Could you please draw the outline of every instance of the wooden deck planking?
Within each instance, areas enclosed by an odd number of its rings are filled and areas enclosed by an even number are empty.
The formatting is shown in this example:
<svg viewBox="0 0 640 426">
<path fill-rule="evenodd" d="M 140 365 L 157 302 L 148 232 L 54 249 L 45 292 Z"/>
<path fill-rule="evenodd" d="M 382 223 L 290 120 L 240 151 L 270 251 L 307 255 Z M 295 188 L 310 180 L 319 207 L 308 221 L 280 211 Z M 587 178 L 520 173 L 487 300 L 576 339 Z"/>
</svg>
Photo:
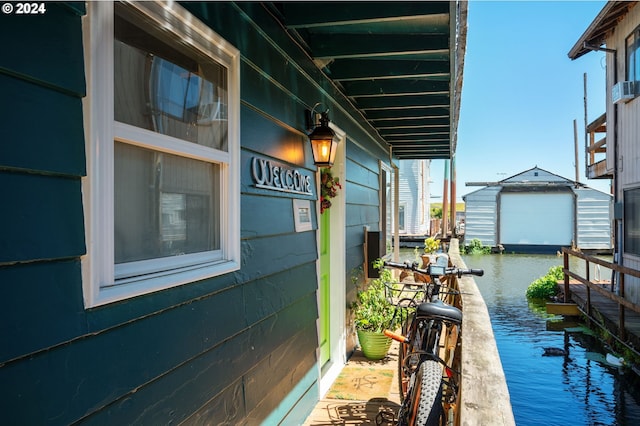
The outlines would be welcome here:
<svg viewBox="0 0 640 426">
<path fill-rule="evenodd" d="M 590 297 L 592 308 L 604 317 L 607 326 L 614 325 L 618 330 L 620 326 L 618 305 L 615 301 L 608 299 L 596 291 L 590 291 Z M 624 320 L 625 328 L 628 334 L 627 338 L 637 347 L 640 342 L 640 314 L 629 309 L 625 309 L 625 316 Z M 587 287 L 583 284 L 570 284 L 571 295 L 571 299 L 580 307 L 583 312 L 588 312 L 587 305 Z M 604 288 L 608 288 L 607 284 Z"/>
<path fill-rule="evenodd" d="M 304 424 L 306 426 L 348 425 L 395 425 L 395 417 L 399 406 L 385 398 L 377 398 L 366 401 L 341 400 L 331 399 L 323 399 L 317 404 L 313 411 Z M 388 421 L 378 422 L 376 419 L 381 411 L 387 413 L 384 418 Z"/>
<path fill-rule="evenodd" d="M 379 397 L 363 400 L 348 400 L 324 398 L 320 400 L 302 426 L 318 426 L 341 425 L 349 426 L 356 425 L 379 425 L 384 426 L 397 424 L 395 418 L 400 406 L 400 397 L 398 391 L 397 365 L 398 361 L 398 343 L 394 341 L 387 356 L 379 361 L 370 361 L 365 358 L 360 350 L 356 351 L 349 360 L 347 364 L 374 368 L 393 369 L 395 373 L 389 390 L 381 389 Z M 382 418 L 379 413 L 384 411 L 384 419 L 389 420 L 380 422 Z"/>
</svg>

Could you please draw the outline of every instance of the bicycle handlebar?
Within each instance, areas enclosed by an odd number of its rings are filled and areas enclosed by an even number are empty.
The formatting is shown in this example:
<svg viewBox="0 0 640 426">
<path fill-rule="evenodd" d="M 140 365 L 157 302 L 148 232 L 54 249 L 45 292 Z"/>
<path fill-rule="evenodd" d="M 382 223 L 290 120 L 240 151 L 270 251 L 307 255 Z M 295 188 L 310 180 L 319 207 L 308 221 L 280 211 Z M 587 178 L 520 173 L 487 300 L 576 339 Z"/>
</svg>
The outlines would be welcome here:
<svg viewBox="0 0 640 426">
<path fill-rule="evenodd" d="M 446 268 L 436 265 L 429 265 L 427 269 L 418 268 L 417 262 L 411 263 L 407 262 L 403 263 L 384 261 L 384 266 L 399 269 L 408 270 L 431 276 L 449 275 L 451 276 L 456 275 L 459 277 L 466 275 L 484 276 L 484 269 L 465 269 L 453 267 L 451 268 Z"/>
</svg>

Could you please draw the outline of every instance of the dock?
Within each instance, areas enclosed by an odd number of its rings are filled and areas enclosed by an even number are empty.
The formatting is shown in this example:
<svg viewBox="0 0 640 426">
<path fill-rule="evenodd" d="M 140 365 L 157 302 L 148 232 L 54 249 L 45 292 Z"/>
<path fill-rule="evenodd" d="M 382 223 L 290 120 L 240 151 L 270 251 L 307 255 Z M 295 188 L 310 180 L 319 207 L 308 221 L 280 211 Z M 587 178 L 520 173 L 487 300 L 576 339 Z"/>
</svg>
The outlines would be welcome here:
<svg viewBox="0 0 640 426">
<path fill-rule="evenodd" d="M 619 305 L 596 291 L 591 291 L 589 296 L 587 286 L 580 283 L 570 284 L 571 292 L 571 299 L 583 315 L 588 318 L 590 323 L 602 326 L 613 335 L 616 336 L 621 335 L 619 315 L 620 317 Z M 640 348 L 640 314 L 633 311 L 629 311 L 624 313 L 625 341 L 620 343 L 630 343 L 636 348 Z M 603 289 L 608 286 L 602 285 Z"/>
<path fill-rule="evenodd" d="M 621 345 L 634 352 L 636 356 L 640 356 L 640 306 L 625 298 L 624 277 L 629 276 L 640 277 L 640 271 L 635 270 L 614 264 L 592 256 L 565 248 L 563 251 L 565 280 L 560 286 L 563 292 L 565 304 L 573 302 L 581 313 L 586 317 L 590 326 L 598 326 L 604 330 Z M 589 272 L 589 263 L 595 263 L 616 272 L 618 282 L 616 287 L 609 282 L 591 280 L 588 272 L 584 277 L 569 268 L 569 256 L 573 256 L 583 259 L 586 264 L 585 270 Z"/>
<path fill-rule="evenodd" d="M 409 235 L 405 234 L 399 236 L 399 248 L 423 248 L 425 244 L 425 239 L 429 238 L 429 235 L 426 234 L 422 235 Z"/>
</svg>

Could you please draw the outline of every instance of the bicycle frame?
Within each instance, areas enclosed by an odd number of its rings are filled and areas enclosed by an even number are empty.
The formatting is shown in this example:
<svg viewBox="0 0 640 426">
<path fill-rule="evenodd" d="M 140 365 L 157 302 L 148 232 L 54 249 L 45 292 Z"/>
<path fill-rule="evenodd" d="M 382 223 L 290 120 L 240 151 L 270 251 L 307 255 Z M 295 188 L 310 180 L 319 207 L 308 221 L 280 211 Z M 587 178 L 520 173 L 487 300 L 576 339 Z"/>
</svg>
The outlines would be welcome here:
<svg viewBox="0 0 640 426">
<path fill-rule="evenodd" d="M 410 265 L 385 262 L 385 266 L 412 271 L 419 274 L 427 275 L 430 279 L 431 293 L 425 288 L 422 293 L 423 297 L 399 298 L 395 303 L 398 308 L 408 310 L 400 335 L 390 332 L 384 332 L 389 336 L 402 343 L 399 354 L 399 387 L 403 402 L 398 414 L 398 425 L 406 426 L 421 425 L 452 424 L 455 420 L 459 372 L 453 363 L 460 359 L 456 354 L 462 321 L 462 311 L 454 306 L 458 301 L 454 300 L 458 292 L 443 292 L 442 276 L 446 280 L 451 280 L 457 275 L 469 274 L 482 275 L 483 271 L 448 268 L 441 264 L 431 265 L 426 269 L 419 269 L 416 264 Z M 428 392 L 435 393 L 428 402 L 422 395 L 426 387 Z M 425 379 L 426 370 L 432 375 Z M 450 303 L 444 303 L 443 298 Z"/>
<path fill-rule="evenodd" d="M 402 362 L 403 376 L 408 378 L 406 393 L 399 416 L 401 425 L 411 425 L 415 420 L 416 414 L 416 400 L 410 397 L 415 390 L 415 377 L 421 365 L 428 360 L 436 361 L 442 366 L 448 381 L 447 383 L 443 382 L 438 385 L 440 391 L 447 394 L 446 400 L 449 405 L 455 404 L 457 396 L 457 375 L 450 364 L 441 357 L 441 346 L 457 347 L 457 330 L 456 332 L 454 341 L 444 345 L 441 339 L 443 331 L 449 331 L 458 329 L 461 324 L 461 316 L 460 321 L 424 312 L 420 308 L 427 304 L 439 303 L 437 287 L 440 280 L 436 280 L 436 286 L 431 301 L 420 304 L 410 318 L 406 337 L 408 341 Z M 435 401 L 431 410 L 437 413 L 443 409 L 440 401 Z M 453 357 L 447 357 L 451 362 Z"/>
</svg>

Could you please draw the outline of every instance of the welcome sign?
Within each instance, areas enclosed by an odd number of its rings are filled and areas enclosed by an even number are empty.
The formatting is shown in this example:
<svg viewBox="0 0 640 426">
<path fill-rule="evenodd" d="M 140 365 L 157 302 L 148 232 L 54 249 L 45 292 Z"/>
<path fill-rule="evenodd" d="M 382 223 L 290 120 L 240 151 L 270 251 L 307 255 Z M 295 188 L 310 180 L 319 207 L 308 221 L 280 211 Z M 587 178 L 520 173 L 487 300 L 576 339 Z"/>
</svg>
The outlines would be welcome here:
<svg viewBox="0 0 640 426">
<path fill-rule="evenodd" d="M 257 188 L 266 189 L 302 195 L 313 195 L 312 183 L 313 181 L 312 176 L 308 171 L 295 169 L 269 160 L 253 157 L 251 163 L 251 171 L 253 179 Z"/>
</svg>

